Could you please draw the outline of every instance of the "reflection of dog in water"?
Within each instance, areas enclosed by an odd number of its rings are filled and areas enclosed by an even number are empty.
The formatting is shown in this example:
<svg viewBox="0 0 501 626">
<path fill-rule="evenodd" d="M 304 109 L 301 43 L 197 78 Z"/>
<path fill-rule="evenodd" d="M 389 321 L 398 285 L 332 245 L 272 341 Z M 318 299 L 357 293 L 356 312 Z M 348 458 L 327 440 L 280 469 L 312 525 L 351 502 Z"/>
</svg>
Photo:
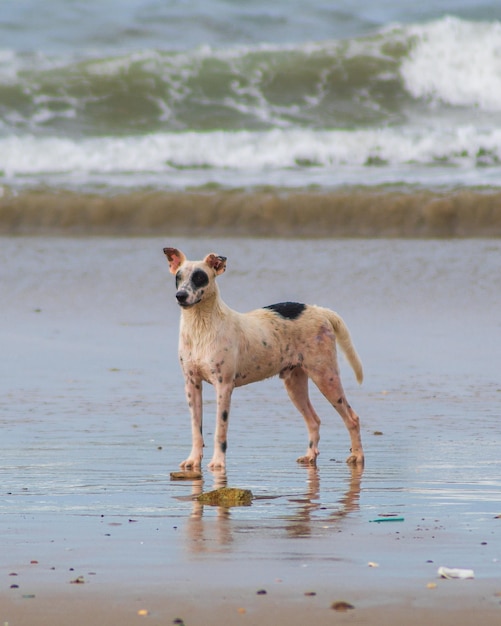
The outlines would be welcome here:
<svg viewBox="0 0 501 626">
<path fill-rule="evenodd" d="M 210 253 L 201 261 L 189 261 L 182 252 L 174 248 L 163 248 L 171 271 L 176 277 L 176 298 L 182 310 L 180 329 L 179 354 L 185 381 L 185 389 L 192 420 L 192 449 L 190 455 L 181 465 L 183 469 L 200 466 L 204 447 L 202 428 L 202 380 L 211 383 L 216 389 L 217 410 L 214 452 L 209 468 L 224 468 L 231 395 L 234 388 L 280 374 L 291 400 L 303 416 L 308 430 L 309 442 L 306 454 L 298 459 L 300 463 L 314 465 L 318 454 L 320 419 L 310 403 L 308 392 L 308 379 L 310 377 L 343 419 L 351 438 L 351 453 L 346 462 L 363 465 L 364 457 L 360 434 L 359 417 L 347 402 L 341 383 L 336 353 L 336 341 L 345 354 L 359 382 L 363 379 L 362 365 L 353 345 L 346 325 L 338 314 L 326 308 L 290 302 L 275 304 L 243 314 L 231 309 L 221 300 L 215 278 L 226 270 L 226 258 Z"/>
<path fill-rule="evenodd" d="M 238 527 L 239 531 L 251 530 L 253 535 L 258 529 L 260 538 L 265 540 L 271 530 L 273 536 L 281 529 L 291 538 L 324 537 L 332 544 L 333 531 L 342 529 L 342 522 L 353 512 L 359 510 L 359 503 L 363 470 L 362 465 L 352 465 L 348 475 L 344 471 L 326 481 L 321 490 L 319 469 L 313 465 L 306 465 L 306 489 L 293 495 L 266 495 L 256 497 L 261 501 L 266 500 L 272 513 L 267 516 L 265 524 L 261 527 L 253 518 L 247 527 L 242 519 Z M 228 547 L 234 543 L 236 530 L 232 520 L 232 508 L 223 506 L 208 507 L 217 510 L 204 519 L 204 510 L 207 506 L 198 501 L 197 497 L 203 492 L 203 479 L 191 481 L 193 508 L 185 526 L 188 550 L 197 553 L 212 553 L 222 551 L 228 555 Z M 227 478 L 225 470 L 215 470 L 213 474 L 213 489 L 218 489 L 227 485 Z M 319 558 L 337 558 L 323 552 Z M 281 484 L 281 491 L 286 491 L 286 484 Z"/>
</svg>

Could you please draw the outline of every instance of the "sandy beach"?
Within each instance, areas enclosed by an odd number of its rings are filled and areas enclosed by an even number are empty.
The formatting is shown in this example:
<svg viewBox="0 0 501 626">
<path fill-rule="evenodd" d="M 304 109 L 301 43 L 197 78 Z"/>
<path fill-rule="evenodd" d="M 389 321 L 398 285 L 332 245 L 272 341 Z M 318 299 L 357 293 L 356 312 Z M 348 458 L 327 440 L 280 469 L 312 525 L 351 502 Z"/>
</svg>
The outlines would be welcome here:
<svg viewBox="0 0 501 626">
<path fill-rule="evenodd" d="M 190 239 L 165 237 L 141 238 L 4 237 L 0 239 L 1 293 L 0 421 L 2 464 L 0 591 L 0 624 L 19 626 L 181 624 L 187 625 L 363 624 L 495 625 L 501 621 L 501 462 L 499 457 L 501 401 L 501 243 L 497 240 L 374 240 Z M 366 465 L 360 472 L 345 465 L 350 440 L 338 416 L 313 388 L 310 395 L 322 418 L 319 467 L 306 469 L 295 464 L 307 445 L 305 427 L 277 378 L 236 391 L 233 398 L 226 474 L 203 471 L 203 480 L 173 481 L 169 477 L 189 451 L 190 428 L 176 352 L 179 314 L 175 301 L 173 281 L 162 253 L 164 245 L 174 245 L 195 259 L 211 251 L 228 256 L 228 270 L 218 281 L 227 304 L 241 311 L 285 300 L 310 302 L 335 308 L 347 322 L 365 367 L 365 383 L 358 387 L 346 362 L 340 362 L 347 398 L 361 416 Z M 252 505 L 228 509 L 200 505 L 193 496 L 223 484 L 252 490 Z M 213 389 L 205 388 L 206 461 L 210 460 L 214 405 Z M 436 574 L 439 566 L 474 569 L 473 580 L 444 580 Z M 343 612 L 331 607 L 339 600 L 355 607 Z"/>
</svg>

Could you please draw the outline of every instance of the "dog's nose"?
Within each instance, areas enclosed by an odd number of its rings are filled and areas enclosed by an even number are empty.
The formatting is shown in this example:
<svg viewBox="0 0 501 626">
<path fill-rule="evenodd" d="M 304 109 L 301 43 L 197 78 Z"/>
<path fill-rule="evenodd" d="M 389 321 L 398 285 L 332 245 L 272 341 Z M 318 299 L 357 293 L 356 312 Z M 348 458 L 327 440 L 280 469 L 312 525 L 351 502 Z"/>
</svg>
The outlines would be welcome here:
<svg viewBox="0 0 501 626">
<path fill-rule="evenodd" d="M 188 293 L 186 290 L 179 290 L 176 294 L 176 298 L 179 304 L 180 303 L 181 304 L 186 302 L 187 299 L 189 294 Z"/>
</svg>

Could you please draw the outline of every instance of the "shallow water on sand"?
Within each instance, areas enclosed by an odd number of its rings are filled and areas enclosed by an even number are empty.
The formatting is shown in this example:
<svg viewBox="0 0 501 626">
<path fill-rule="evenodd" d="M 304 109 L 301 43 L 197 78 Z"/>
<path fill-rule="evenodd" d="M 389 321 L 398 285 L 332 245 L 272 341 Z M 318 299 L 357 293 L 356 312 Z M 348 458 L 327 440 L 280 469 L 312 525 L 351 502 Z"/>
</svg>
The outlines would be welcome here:
<svg viewBox="0 0 501 626">
<path fill-rule="evenodd" d="M 338 585 L 379 585 L 368 561 L 377 561 L 396 586 L 411 578 L 426 583 L 441 565 L 474 568 L 478 578 L 499 579 L 501 564 L 500 526 L 501 500 L 501 347 L 501 243 L 497 241 L 354 241 L 212 240 L 3 238 L 0 248 L 2 306 L 0 382 L 0 433 L 2 464 L 0 519 L 4 573 L 35 560 L 47 567 L 46 584 L 62 574 L 49 574 L 49 566 L 85 573 L 92 570 L 99 580 L 149 585 L 186 583 L 208 572 L 205 584 L 276 584 L 280 579 L 308 587 L 334 577 Z M 294 462 L 307 445 L 305 428 L 277 378 L 236 391 L 233 397 L 226 476 L 204 470 L 203 482 L 172 482 L 169 475 L 188 454 L 190 431 L 176 352 L 179 312 L 174 301 L 174 286 L 161 250 L 172 243 L 195 259 L 213 250 L 228 257 L 228 272 L 218 280 L 227 304 L 241 311 L 283 300 L 314 302 L 337 310 L 346 319 L 365 368 L 365 383 L 359 388 L 345 361 L 341 363 L 345 393 L 361 417 L 367 467 L 362 472 L 346 467 L 349 439 L 340 419 L 313 388 L 310 393 L 323 420 L 318 469 L 305 469 Z M 250 507 L 225 509 L 197 505 L 191 495 L 224 484 L 250 489 L 256 498 Z M 206 462 L 210 459 L 214 408 L 213 389 L 205 387 Z M 392 513 L 404 521 L 373 523 Z"/>
</svg>

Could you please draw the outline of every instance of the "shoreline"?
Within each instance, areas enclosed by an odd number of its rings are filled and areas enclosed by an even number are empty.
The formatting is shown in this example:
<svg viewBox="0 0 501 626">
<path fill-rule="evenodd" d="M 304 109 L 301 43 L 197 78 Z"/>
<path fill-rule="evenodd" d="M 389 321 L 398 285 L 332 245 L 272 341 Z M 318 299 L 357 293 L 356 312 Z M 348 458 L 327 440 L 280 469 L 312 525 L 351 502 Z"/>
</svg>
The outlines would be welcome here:
<svg viewBox="0 0 501 626">
<path fill-rule="evenodd" d="M 501 238 L 501 192 L 497 189 L 481 190 L 468 188 L 448 191 L 414 190 L 399 190 L 371 187 L 333 190 L 265 190 L 169 191 L 135 191 L 104 195 L 57 190 L 36 190 L 4 193 L 0 200 L 0 235 L 149 236 L 167 232 L 172 236 L 192 236 L 308 238 Z"/>
</svg>

